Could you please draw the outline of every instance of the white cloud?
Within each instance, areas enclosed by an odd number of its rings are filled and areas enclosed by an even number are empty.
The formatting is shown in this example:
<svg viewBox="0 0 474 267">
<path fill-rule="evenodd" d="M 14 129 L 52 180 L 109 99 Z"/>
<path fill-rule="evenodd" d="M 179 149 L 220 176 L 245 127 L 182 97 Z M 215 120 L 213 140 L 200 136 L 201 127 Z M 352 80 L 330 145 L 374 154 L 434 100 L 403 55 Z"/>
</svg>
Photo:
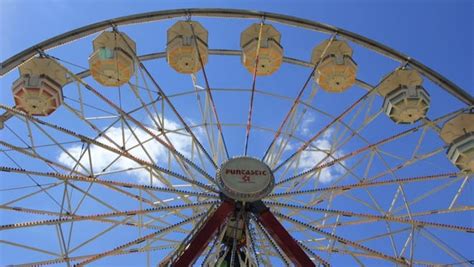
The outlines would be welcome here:
<svg viewBox="0 0 474 267">
<path fill-rule="evenodd" d="M 301 154 L 299 161 L 299 170 L 302 171 L 309 169 L 321 164 L 332 160 L 341 156 L 342 155 L 341 151 L 331 151 L 332 144 L 331 139 L 332 134 L 333 136 L 333 131 L 329 129 L 317 140 L 313 144 L 314 148 L 305 150 Z M 322 183 L 326 183 L 330 182 L 343 172 L 344 170 L 341 165 L 337 164 L 332 167 L 328 168 L 324 168 L 319 175 L 319 179 Z M 298 130 L 302 135 L 307 136 L 313 136 L 312 124 L 314 123 L 316 119 L 315 116 L 309 113 L 305 113 Z M 331 153 L 332 157 L 327 158 L 327 159 L 320 163 L 327 155 L 327 153 Z"/>
<path fill-rule="evenodd" d="M 302 152 L 299 161 L 299 165 L 300 171 L 303 171 L 333 160 L 334 158 L 338 158 L 342 155 L 341 151 L 331 151 L 332 144 L 330 140 L 330 136 L 332 135 L 332 131 L 328 131 L 319 139 L 312 143 L 316 149 L 306 150 Z M 344 172 L 344 168 L 341 165 L 337 164 L 331 167 L 322 169 L 319 178 L 320 182 L 324 183 L 328 183 Z M 333 157 L 329 157 L 323 161 L 322 160 L 327 157 L 327 153 L 330 153 Z"/>
<path fill-rule="evenodd" d="M 310 128 L 311 124 L 315 121 L 315 117 L 312 115 L 308 113 L 306 113 L 301 123 L 300 128 L 300 132 L 304 135 L 308 135 L 311 133 L 311 129 Z"/>
<path fill-rule="evenodd" d="M 341 156 L 343 154 L 339 151 L 331 152 L 331 143 L 328 138 L 323 138 L 312 143 L 320 150 L 306 150 L 301 153 L 299 164 L 300 171 L 303 171 L 332 160 Z M 337 164 L 331 167 L 322 169 L 320 174 L 316 173 L 315 176 L 319 176 L 319 181 L 323 183 L 329 183 L 345 171 L 341 165 Z M 327 153 L 330 153 L 334 158 L 329 157 L 323 161 L 322 160 L 327 157 Z"/>
<path fill-rule="evenodd" d="M 129 151 L 130 154 L 140 159 L 153 162 L 160 166 L 166 166 L 168 158 L 168 149 L 154 139 L 146 141 L 152 137 L 143 130 L 138 128 L 134 130 L 135 138 L 129 129 L 125 128 L 123 132 L 126 142 L 126 148 L 135 147 Z M 120 157 L 117 161 L 113 162 L 118 155 L 95 145 L 91 145 L 92 168 L 95 173 L 103 172 L 106 167 L 108 172 L 113 171 L 123 171 L 127 170 L 126 173 L 137 179 L 141 183 L 150 183 L 150 174 L 146 169 L 130 170 L 140 167 L 136 162 L 124 157 Z M 167 136 L 177 151 L 179 151 L 185 155 L 189 155 L 191 148 L 191 138 L 187 135 L 183 135 L 181 131 L 180 133 L 167 133 Z M 82 150 L 81 146 L 73 146 L 67 149 L 70 156 L 64 151 L 58 156 L 58 161 L 72 168 L 76 165 L 76 159 L 79 159 Z M 121 127 L 112 127 L 104 133 L 117 144 L 122 145 L 122 131 Z M 178 124 L 170 120 L 164 119 L 164 125 L 166 130 L 175 130 L 180 128 Z M 88 169 L 90 168 L 88 155 L 87 152 L 79 162 Z M 117 147 L 104 137 L 99 137 L 97 141 L 115 148 Z M 158 130 L 149 128 L 148 129 L 155 134 L 158 134 Z M 158 137 L 165 142 L 163 135 Z M 143 144 L 143 149 L 139 144 L 138 140 Z M 157 183 L 156 179 L 152 182 Z"/>
<path fill-rule="evenodd" d="M 136 162 L 124 157 L 120 157 L 117 161 L 113 162 L 118 155 L 100 147 L 93 145 L 90 147 L 91 153 L 93 170 L 95 174 L 103 172 L 106 167 L 106 172 L 122 171 L 135 179 L 139 182 L 149 184 L 150 182 L 150 173 L 145 169 L 140 167 Z M 145 151 L 146 150 L 154 163 L 160 166 L 167 166 L 168 160 L 168 150 L 162 145 L 154 139 L 146 141 L 152 137 L 140 128 L 134 129 L 134 133 L 143 145 L 145 150 L 141 146 L 137 146 L 138 142 L 127 127 L 124 132 L 126 143 L 126 148 L 135 147 L 128 152 L 132 155 L 143 160 L 150 161 Z M 303 171 L 312 168 L 328 155 L 330 152 L 335 159 L 342 155 L 342 151 L 331 151 L 332 142 L 331 141 L 332 131 L 328 130 L 317 140 L 313 142 L 313 148 L 309 148 L 302 152 L 299 160 L 298 171 Z M 190 155 L 192 141 L 190 137 L 182 131 L 178 133 L 167 133 L 168 137 L 177 150 L 189 158 Z M 59 162 L 71 168 L 76 165 L 76 160 L 80 157 L 82 150 L 82 146 L 78 145 L 67 148 L 70 157 L 66 152 L 62 152 L 58 157 Z M 319 175 L 317 173 L 312 177 L 318 177 L 322 183 L 328 183 L 344 172 L 344 168 L 337 164 L 329 168 L 324 168 Z M 122 128 L 118 127 L 111 127 L 105 134 L 117 143 L 122 146 Z M 179 124 L 170 120 L 164 119 L 165 127 L 168 131 L 172 131 L 181 128 Z M 291 153 L 300 146 L 290 141 L 283 151 Z M 314 122 L 314 118 L 308 117 L 302 122 L 307 124 L 301 127 L 301 131 L 309 131 L 310 122 Z M 88 154 L 87 152 L 79 162 L 88 169 L 90 168 Z M 105 137 L 100 137 L 96 140 L 112 147 L 116 147 L 113 143 L 109 142 Z M 205 136 L 202 129 L 199 128 L 194 131 L 198 138 Z M 155 134 L 159 134 L 157 130 L 150 127 L 149 130 Z M 157 184 L 158 180 L 154 179 L 152 183 Z M 330 156 L 325 162 L 333 160 Z M 161 135 L 160 140 L 165 140 Z M 80 167 L 78 170 L 83 171 Z"/>
<path fill-rule="evenodd" d="M 343 151 L 339 150 L 334 150 L 331 138 L 333 134 L 332 129 L 328 130 L 318 139 L 312 143 L 312 145 L 301 153 L 297 167 L 295 162 L 290 167 L 291 171 L 296 171 L 300 173 L 319 165 L 331 161 L 340 157 L 343 155 Z M 324 183 L 328 183 L 332 181 L 340 175 L 344 173 L 345 169 L 339 164 L 336 164 L 330 167 L 324 168 L 319 175 L 319 173 L 313 174 L 313 177 L 319 178 L 320 182 Z M 301 147 L 302 143 L 288 142 L 284 150 L 287 156 L 293 154 L 295 150 Z M 268 155 L 267 160 L 267 164 L 269 161 L 272 168 L 281 163 L 285 158 L 285 154 L 280 158 L 278 160 L 278 164 L 273 162 L 277 159 L 275 159 L 275 152 Z M 278 139 L 277 144 L 281 144 L 282 139 Z M 328 152 L 333 157 L 327 157 Z M 305 127 L 301 127 L 302 132 Z M 344 160 L 340 162 L 344 165 Z"/>
</svg>

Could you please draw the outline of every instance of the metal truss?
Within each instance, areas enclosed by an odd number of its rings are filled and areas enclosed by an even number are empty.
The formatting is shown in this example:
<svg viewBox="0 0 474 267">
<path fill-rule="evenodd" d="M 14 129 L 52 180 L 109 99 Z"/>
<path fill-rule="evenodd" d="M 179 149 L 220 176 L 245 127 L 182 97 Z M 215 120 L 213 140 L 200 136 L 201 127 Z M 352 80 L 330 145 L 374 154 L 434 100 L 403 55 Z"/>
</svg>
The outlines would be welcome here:
<svg viewBox="0 0 474 267">
<path fill-rule="evenodd" d="M 468 265 L 471 260 L 456 243 L 456 236 L 472 238 L 474 229 L 465 218 L 472 214 L 474 207 L 468 191 L 474 174 L 441 168 L 431 162 L 446 150 L 447 144 L 434 141 L 442 124 L 456 115 L 474 109 L 472 96 L 439 74 L 415 60 L 381 44 L 346 30 L 298 18 L 263 12 L 215 9 L 183 9 L 134 15 L 92 24 L 47 40 L 12 57 L 1 64 L 0 74 L 4 75 L 37 54 L 56 60 L 68 69 L 69 81 L 64 90 L 63 115 L 72 121 L 35 117 L 4 103 L 0 104 L 3 136 L 0 141 L 0 174 L 2 199 L 0 207 L 4 220 L 0 226 L 2 249 L 31 252 L 37 258 L 14 263 L 20 266 L 42 266 L 58 264 L 82 266 L 127 256 L 141 258 L 143 265 L 178 266 L 197 264 L 212 266 L 227 260 L 235 266 L 285 265 L 308 266 L 329 266 L 332 261 L 340 259 L 361 265 L 371 262 L 405 265 L 427 265 L 440 264 L 419 254 L 417 247 L 428 245 L 451 261 L 440 263 Z M 249 88 L 213 87 L 212 72 L 201 60 L 201 72 L 190 75 L 189 89 L 165 88 L 159 75 L 154 74 L 151 64 L 164 58 L 167 53 L 159 52 L 135 56 L 136 75 L 127 84 L 108 92 L 96 86 L 87 68 L 54 55 L 54 48 L 110 28 L 115 31 L 122 26 L 191 16 L 218 19 L 247 19 L 260 21 L 260 36 L 263 20 L 323 33 L 332 42 L 337 36 L 414 68 L 463 103 L 454 109 L 443 110 L 412 125 L 375 137 L 368 134 L 382 120 L 383 112 L 377 105 L 380 100 L 374 86 L 359 78 L 354 87 L 357 95 L 351 103 L 335 112 L 326 110 L 319 105 L 321 90 L 312 80 L 317 65 L 301 59 L 284 57 L 283 61 L 304 73 L 304 79 L 289 96 L 260 84 L 256 74 L 251 75 Z M 275 190 L 261 201 L 246 203 L 230 201 L 220 193 L 215 178 L 218 168 L 238 150 L 249 156 L 253 145 L 263 146 L 258 156 L 273 169 L 276 179 Z M 226 120 L 222 113 L 228 108 L 217 96 L 239 94 L 250 98 L 244 121 Z M 258 123 L 258 101 L 260 97 L 270 102 L 281 102 L 287 109 L 273 126 Z M 308 134 L 301 133 L 301 126 L 308 115 L 319 118 L 322 124 Z M 239 50 L 210 49 L 209 54 L 222 57 L 242 55 Z M 55 243 L 55 249 L 34 238 L 35 231 L 44 231 Z M 229 142 L 233 135 L 244 134 L 244 142 Z M 184 99 L 193 99 L 194 107 L 178 105 Z M 31 240 L 16 240 L 15 235 L 32 234 Z M 261 144 L 253 143 L 260 134 L 268 137 Z M 404 144 L 403 154 L 393 147 Z M 100 251 L 87 251 L 88 247 L 101 247 Z M 188 111 L 195 112 L 193 120 L 188 117 Z M 308 155 L 319 155 L 308 162 Z M 449 234 L 454 238 L 443 240 Z"/>
</svg>

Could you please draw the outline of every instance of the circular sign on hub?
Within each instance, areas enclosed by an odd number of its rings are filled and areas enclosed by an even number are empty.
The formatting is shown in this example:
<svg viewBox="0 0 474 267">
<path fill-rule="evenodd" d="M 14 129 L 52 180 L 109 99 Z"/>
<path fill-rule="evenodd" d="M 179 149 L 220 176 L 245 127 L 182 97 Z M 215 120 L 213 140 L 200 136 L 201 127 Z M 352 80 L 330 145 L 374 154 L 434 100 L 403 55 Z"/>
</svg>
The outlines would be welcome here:
<svg viewBox="0 0 474 267">
<path fill-rule="evenodd" d="M 261 199 L 269 194 L 272 190 L 274 186 L 274 177 L 272 171 L 266 164 L 259 160 L 249 157 L 238 157 L 229 160 L 222 164 L 217 174 L 217 178 L 218 184 L 223 194 L 237 201 L 252 202 Z"/>
</svg>

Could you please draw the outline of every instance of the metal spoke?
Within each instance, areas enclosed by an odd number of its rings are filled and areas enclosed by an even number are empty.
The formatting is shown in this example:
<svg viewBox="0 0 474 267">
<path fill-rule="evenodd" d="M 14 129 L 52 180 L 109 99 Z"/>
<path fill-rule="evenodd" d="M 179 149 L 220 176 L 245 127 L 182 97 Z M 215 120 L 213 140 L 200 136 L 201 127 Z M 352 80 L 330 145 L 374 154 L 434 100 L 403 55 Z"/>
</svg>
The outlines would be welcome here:
<svg viewBox="0 0 474 267">
<path fill-rule="evenodd" d="M 92 183 L 108 185 L 112 185 L 125 188 L 133 188 L 138 189 L 155 191 L 162 192 L 174 193 L 182 195 L 189 195 L 202 197 L 213 198 L 218 198 L 218 195 L 201 192 L 195 192 L 177 189 L 172 188 L 155 186 L 121 182 L 110 180 L 93 178 L 84 176 L 74 175 L 67 175 L 58 173 L 46 172 L 41 172 L 9 167 L 0 166 L 0 171 L 4 172 L 21 173 L 34 175 L 39 176 L 44 176 L 59 179 L 64 181 L 69 180 L 88 182 Z"/>
<path fill-rule="evenodd" d="M 38 252 L 49 255 L 57 256 L 61 256 L 59 254 L 49 251 L 43 249 L 30 246 L 14 242 L 6 240 L 0 240 L 0 244 L 1 243 L 5 244 L 22 248 Z"/>
<path fill-rule="evenodd" d="M 461 139 L 447 141 L 444 132 L 452 119 L 474 111 L 474 98 L 469 93 L 414 59 L 367 38 L 345 30 L 308 20 L 265 12 L 224 9 L 181 9 L 132 15 L 92 24 L 46 40 L 1 63 L 0 76 L 18 68 L 21 76 L 5 75 L 7 82 L 15 80 L 12 92 L 14 99 L 0 104 L 0 149 L 1 211 L 5 217 L 0 226 L 4 239 L 0 241 L 7 264 L 24 261 L 19 266 L 110 264 L 124 259 L 123 264 L 135 263 L 150 266 L 163 259 L 189 260 L 180 258 L 185 253 L 204 266 L 228 264 L 251 266 L 289 265 L 294 262 L 323 266 L 342 263 L 364 266 L 377 263 L 401 266 L 428 265 L 470 265 L 468 247 L 457 244 L 474 234 L 469 218 L 474 209 L 470 189 L 474 172 L 458 163 L 452 154 Z M 275 179 L 262 199 L 250 202 L 231 198 L 224 181 L 225 164 L 239 148 L 239 133 L 244 133 L 243 158 L 253 153 L 262 153 L 260 160 L 269 167 Z M 428 91 L 426 116 L 408 125 L 394 117 L 386 103 L 396 109 L 399 99 L 383 93 L 384 78 L 375 86 L 378 74 L 391 67 L 418 72 Z M 246 70 L 238 62 L 248 56 L 242 49 L 207 47 L 207 43 L 198 43 L 198 26 L 224 22 L 217 31 L 241 29 L 242 21 L 253 23 L 256 47 L 250 84 L 234 75 Z M 297 33 L 311 41 L 295 49 L 287 45 L 301 40 L 285 39 L 284 67 L 274 76 L 256 78 L 263 51 L 262 44 L 267 21 L 283 32 Z M 185 28 L 187 39 L 181 51 L 166 41 L 166 51 L 153 50 L 141 55 L 147 35 L 137 31 L 150 29 L 142 23 L 155 22 L 151 26 L 161 31 L 176 19 Z M 41 76 L 51 88 L 31 88 L 33 74 L 26 74 L 25 67 L 37 59 L 61 64 L 60 78 L 47 74 Z M 327 90 L 321 77 L 332 71 L 352 72 L 359 70 L 351 89 L 337 95 Z M 349 54 L 356 53 L 355 69 L 344 69 L 345 63 L 326 61 L 334 43 L 349 45 Z M 55 98 L 46 115 L 29 111 L 29 102 L 21 97 L 33 97 L 36 91 L 41 96 Z M 174 56 L 191 56 L 197 71 L 189 75 L 164 68 L 175 60 Z M 220 203 L 233 204 L 229 212 L 235 220 L 235 227 L 224 219 L 216 228 L 209 216 Z M 87 58 L 88 51 L 72 51 L 87 46 L 96 34 L 113 38 L 97 64 L 97 37 L 93 43 L 94 53 Z M 325 46 L 316 46 L 320 58 L 302 59 L 314 41 L 325 40 Z M 231 38 L 214 42 L 216 27 L 209 27 L 210 45 L 230 44 Z M 302 79 L 296 91 L 288 90 L 288 75 Z M 367 76 L 365 63 L 383 67 Z M 97 74 L 116 80 L 120 85 L 111 85 L 97 78 Z M 428 246 L 435 248 L 436 257 L 425 260 Z M 24 260 L 10 257 L 19 252 L 32 254 Z M 262 119 L 258 115 L 260 98 L 265 99 Z M 271 215 L 273 225 L 262 219 L 264 211 Z M 211 220 L 213 234 L 201 230 Z M 248 108 L 236 102 L 248 99 Z M 378 53 L 375 61 L 365 52 Z M 438 105 L 446 96 L 448 105 Z M 32 240 L 23 241 L 25 233 Z M 281 118 L 273 117 L 279 110 Z M 461 162 L 467 156 L 461 152 Z"/>
<path fill-rule="evenodd" d="M 275 172 L 278 170 L 294 157 L 305 150 L 310 144 L 318 138 L 325 132 L 333 125 L 340 120 L 351 111 L 360 103 L 368 97 L 373 92 L 373 88 L 365 94 L 360 98 L 357 100 L 343 112 L 332 121 L 324 127 L 317 133 L 313 136 L 306 142 L 300 147 L 290 156 L 286 159 L 284 160 L 276 167 L 272 170 Z"/>
<path fill-rule="evenodd" d="M 271 206 L 278 206 L 287 208 L 294 209 L 306 210 L 315 212 L 341 215 L 347 217 L 355 217 L 368 218 L 377 221 L 386 221 L 411 224 L 417 227 L 422 227 L 426 226 L 438 228 L 443 228 L 451 230 L 464 232 L 469 233 L 474 233 L 474 227 L 467 227 L 455 225 L 446 224 L 438 223 L 423 221 L 419 221 L 411 219 L 406 219 L 398 217 L 394 217 L 387 215 L 374 215 L 370 214 L 358 213 L 347 211 L 328 209 L 303 206 L 273 202 L 264 202 Z"/>
<path fill-rule="evenodd" d="M 170 206 L 164 207 L 160 207 L 150 208 L 138 210 L 120 211 L 108 213 L 89 215 L 63 214 L 60 218 L 56 219 L 45 220 L 11 224 L 7 225 L 0 225 L 0 231 L 2 230 L 15 229 L 27 227 L 31 227 L 43 225 L 52 225 L 67 222 L 75 222 L 85 220 L 94 220 L 111 217 L 124 216 L 132 216 L 149 213 L 182 209 L 198 207 L 199 206 L 206 206 L 211 205 L 217 203 L 217 201 L 213 201 L 211 202 L 207 202 L 188 204 Z M 48 214 L 48 212 L 38 211 L 34 211 L 30 209 L 16 207 L 11 209 L 11 210 L 27 212 L 38 214 Z M 0 206 L 0 208 L 10 208 Z"/>
<path fill-rule="evenodd" d="M 211 89 L 203 61 L 201 56 L 201 52 L 199 48 L 199 46 L 197 42 L 197 38 L 195 32 L 194 27 L 191 21 L 188 21 L 191 30 L 193 35 L 193 39 L 199 61 L 199 62 L 204 79 L 206 87 L 206 92 L 210 102 L 213 111 L 220 137 L 221 142 L 222 142 L 227 159 L 229 159 L 230 158 L 226 142 L 224 136 L 221 122 L 220 121 L 215 102 L 214 101 L 212 94 Z"/>
<path fill-rule="evenodd" d="M 174 148 L 174 146 L 165 142 L 158 137 L 148 128 L 142 125 L 143 124 L 133 117 L 126 112 L 114 103 L 91 86 L 78 77 L 71 71 L 67 70 L 68 74 L 72 76 L 76 81 L 84 86 L 87 90 L 91 92 L 115 110 L 122 116 L 126 118 L 132 122 L 136 125 L 142 130 L 151 136 L 159 143 L 169 150 L 173 155 L 179 162 L 183 161 L 196 170 L 208 179 L 212 180 L 213 178 L 205 171 Z M 185 168 L 185 171 L 190 172 L 185 165 L 181 165 Z M 56 58 L 48 55 L 47 56 L 56 60 Z M 164 97 L 164 95 L 161 96 Z"/>
<path fill-rule="evenodd" d="M 293 103 L 289 111 L 286 115 L 274 136 L 273 139 L 264 154 L 261 160 L 265 160 L 269 153 L 273 145 L 277 140 L 280 135 L 283 128 L 289 118 L 296 109 L 303 94 L 305 90 L 317 68 L 321 62 L 321 60 L 325 55 L 331 43 L 332 43 L 336 36 L 336 34 L 333 34 L 317 62 L 313 67 L 312 70 L 303 85 L 293 102 Z"/>
<path fill-rule="evenodd" d="M 280 185 L 301 177 L 313 172 L 335 165 L 337 163 L 374 148 L 386 143 L 393 141 L 400 138 L 408 135 L 419 130 L 420 128 L 424 127 L 430 123 L 426 122 L 419 125 L 398 133 L 356 150 L 346 154 L 338 158 L 316 166 L 296 175 L 282 180 L 276 183 Z M 442 121 L 452 116 L 460 113 L 465 110 L 463 108 L 462 110 L 458 110 L 447 114 L 438 118 L 431 122 L 434 123 Z M 282 164 L 278 165 L 282 167 Z"/>
<path fill-rule="evenodd" d="M 257 231 L 262 234 L 267 242 L 271 245 L 272 248 L 276 253 L 283 263 L 285 263 L 286 266 L 290 266 L 290 262 L 289 260 L 281 251 L 270 236 L 266 231 L 255 218 L 254 219 L 253 216 L 251 217 L 254 222 L 254 223 L 257 227 L 255 228 L 259 230 Z"/>
<path fill-rule="evenodd" d="M 318 228 L 306 223 L 301 222 L 295 219 L 289 217 L 280 213 L 275 212 L 275 215 L 292 223 L 305 227 L 314 232 L 318 233 L 327 237 L 328 238 L 336 240 L 340 243 L 354 247 L 365 251 L 373 255 L 386 260 L 390 261 L 394 263 L 403 265 L 407 266 L 408 265 L 404 259 L 390 256 L 375 250 L 367 247 L 333 234 L 324 231 Z"/>
<path fill-rule="evenodd" d="M 116 149 L 109 146 L 100 142 L 85 136 L 63 128 L 32 117 L 28 115 L 7 107 L 2 105 L 0 105 L 1 108 L 8 110 L 15 114 L 20 116 L 25 117 L 40 124 L 47 126 L 64 133 L 75 137 L 89 144 L 92 144 L 110 151 L 118 155 L 120 155 L 130 159 L 140 164 L 163 173 L 165 173 L 179 179 L 203 188 L 213 192 L 216 192 L 214 188 L 202 183 L 188 178 L 165 168 L 161 167 L 157 165 L 143 160 L 131 155 L 126 152 L 122 150 Z M 6 144 L 6 143 L 0 140 L 0 144 Z M 170 185 L 165 180 L 164 183 Z"/>
<path fill-rule="evenodd" d="M 345 185 L 326 187 L 304 190 L 290 192 L 274 193 L 267 197 L 272 198 L 284 196 L 288 196 L 306 194 L 312 194 L 317 192 L 332 191 L 346 191 L 358 188 L 362 188 L 374 186 L 388 185 L 393 184 L 404 183 L 419 182 L 432 180 L 439 179 L 450 179 L 466 175 L 463 173 L 444 173 L 440 174 L 422 176 L 405 178 L 403 178 L 384 181 L 376 181 L 370 183 L 371 179 L 367 179 L 359 183 Z"/>
<path fill-rule="evenodd" d="M 248 152 L 248 146 L 252 123 L 252 117 L 254 100 L 256 83 L 257 73 L 259 61 L 260 51 L 262 39 L 263 27 L 264 23 L 263 20 L 262 20 L 259 26 L 259 31 L 257 41 L 257 46 L 255 58 L 254 70 L 252 80 L 252 86 L 249 106 L 249 110 L 247 120 L 246 132 L 245 136 L 244 147 L 244 156 L 246 156 Z"/>
<path fill-rule="evenodd" d="M 175 114 L 192 138 L 193 140 L 203 152 L 209 160 L 214 166 L 217 169 L 217 165 L 212 158 L 199 141 L 188 125 L 172 103 L 171 102 L 159 85 L 154 78 L 150 73 L 143 63 L 138 57 L 134 56 L 134 60 L 137 62 L 140 67 L 152 82 L 153 84 L 156 88 L 163 99 L 167 102 L 168 106 L 172 109 Z M 114 30 L 125 42 L 130 49 L 130 45 L 123 36 L 123 35 L 114 28 Z"/>
<path fill-rule="evenodd" d="M 155 237 L 161 234 L 166 233 L 175 229 L 176 228 L 189 223 L 197 219 L 206 214 L 206 211 L 195 215 L 187 219 L 164 228 L 160 230 L 144 236 L 126 243 L 125 243 L 110 250 L 105 251 L 94 256 L 90 257 L 83 261 L 77 264 L 77 266 L 83 266 L 90 263 L 98 260 L 105 257 L 113 255 L 117 255 L 117 253 L 128 247 L 135 245 Z"/>
</svg>

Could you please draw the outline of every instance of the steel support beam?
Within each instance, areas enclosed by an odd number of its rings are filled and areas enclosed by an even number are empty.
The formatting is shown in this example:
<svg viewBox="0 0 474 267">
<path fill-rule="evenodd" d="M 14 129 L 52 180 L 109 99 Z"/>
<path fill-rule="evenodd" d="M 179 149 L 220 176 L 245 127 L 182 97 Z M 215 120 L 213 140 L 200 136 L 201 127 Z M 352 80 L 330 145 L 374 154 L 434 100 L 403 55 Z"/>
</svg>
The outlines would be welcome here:
<svg viewBox="0 0 474 267">
<path fill-rule="evenodd" d="M 310 266 L 316 266 L 299 245 L 295 239 L 291 236 L 271 212 L 265 205 L 262 201 L 257 201 L 259 202 L 252 203 L 251 208 L 258 220 L 258 221 L 265 229 L 273 239 L 295 266 L 307 267 Z"/>
<path fill-rule="evenodd" d="M 161 263 L 160 266 L 190 266 L 194 263 L 204 250 L 221 225 L 225 223 L 225 221 L 231 214 L 234 211 L 235 205 L 233 202 L 228 201 L 224 201 L 216 210 L 212 215 L 210 215 L 204 224 L 194 236 L 187 247 L 185 248 L 184 252 L 175 259 L 168 263 Z"/>
</svg>

